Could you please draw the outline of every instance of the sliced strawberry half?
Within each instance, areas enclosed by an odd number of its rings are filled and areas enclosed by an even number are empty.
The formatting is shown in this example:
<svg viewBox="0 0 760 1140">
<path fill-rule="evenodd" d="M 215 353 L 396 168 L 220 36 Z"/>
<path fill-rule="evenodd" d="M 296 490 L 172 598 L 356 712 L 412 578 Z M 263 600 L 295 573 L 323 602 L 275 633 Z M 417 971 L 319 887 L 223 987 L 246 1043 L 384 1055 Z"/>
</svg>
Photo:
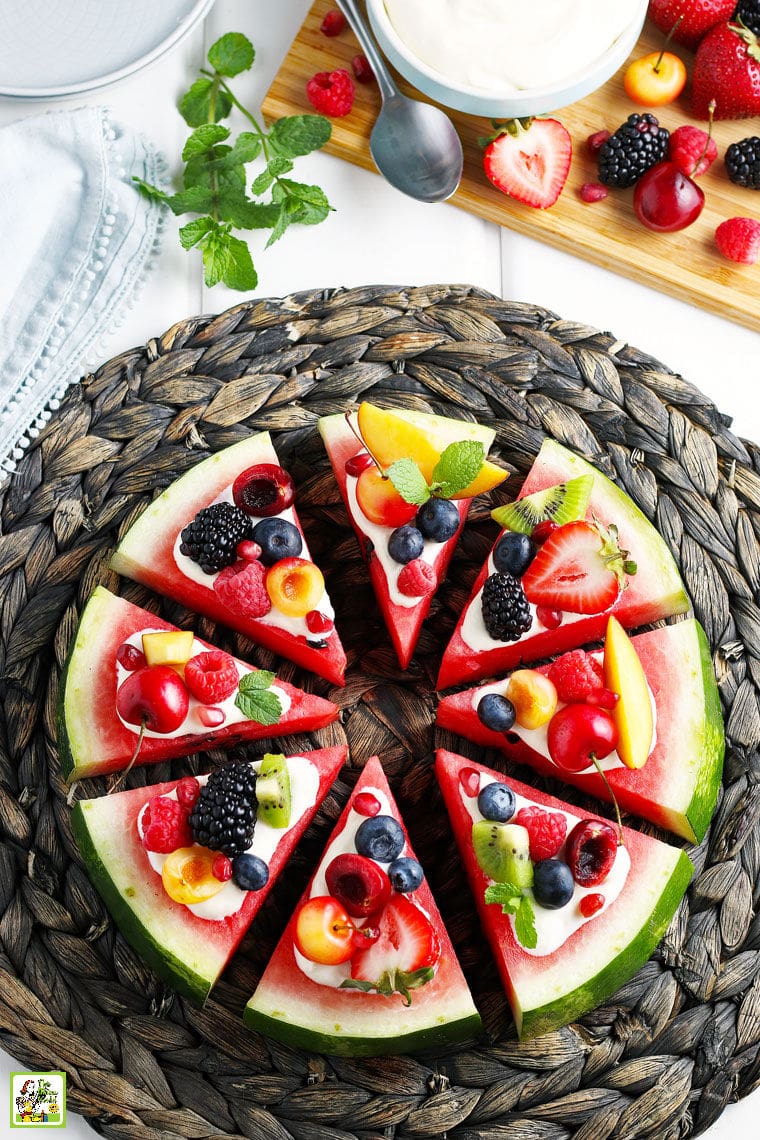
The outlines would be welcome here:
<svg viewBox="0 0 760 1140">
<path fill-rule="evenodd" d="M 523 576 L 522 583 L 527 599 L 537 605 L 549 605 L 555 609 L 582 614 L 594 614 L 604 612 L 616 602 L 625 585 L 627 575 L 635 572 L 635 564 L 627 560 L 628 552 L 620 549 L 617 540 L 617 528 L 611 525 L 607 530 L 600 525 L 580 520 L 561 525 L 544 543 Z"/>
<path fill-rule="evenodd" d="M 435 930 L 425 913 L 404 895 L 399 894 L 392 897 L 378 917 L 371 922 L 379 930 L 379 938 L 368 947 L 354 954 L 351 959 L 351 980 L 343 983 L 345 987 L 357 988 L 367 992 L 374 991 L 385 996 L 398 992 L 404 997 L 406 1004 L 411 1004 L 410 991 L 424 984 L 431 979 L 435 965 L 440 955 L 440 944 Z"/>
<path fill-rule="evenodd" d="M 548 208 L 556 202 L 568 176 L 572 155 L 572 138 L 562 123 L 555 119 L 511 120 L 501 126 L 498 133 L 489 140 L 484 155 L 484 169 L 487 176 L 497 189 L 526 204 L 538 208 Z"/>
</svg>

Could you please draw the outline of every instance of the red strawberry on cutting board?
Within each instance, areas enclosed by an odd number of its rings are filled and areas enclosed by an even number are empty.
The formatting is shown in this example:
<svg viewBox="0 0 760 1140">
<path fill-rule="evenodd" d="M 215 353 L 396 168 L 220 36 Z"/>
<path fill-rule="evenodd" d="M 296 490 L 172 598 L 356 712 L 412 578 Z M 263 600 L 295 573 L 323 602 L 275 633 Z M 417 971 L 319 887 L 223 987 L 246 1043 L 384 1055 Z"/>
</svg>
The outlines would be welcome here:
<svg viewBox="0 0 760 1140">
<path fill-rule="evenodd" d="M 487 144 L 483 159 L 485 173 L 496 188 L 519 201 L 536 208 L 548 208 L 556 202 L 566 181 L 572 157 L 572 142 L 568 131 L 557 119 L 545 119 L 511 120 L 503 124 Z"/>
<path fill-rule="evenodd" d="M 755 34 L 742 25 L 729 22 L 712 29 L 699 44 L 695 59 L 692 81 L 691 110 L 696 117 L 705 119 L 709 117 L 708 106 L 713 99 L 716 104 L 715 119 L 727 119 L 748 117 L 760 113 L 760 44 Z"/>
<path fill-rule="evenodd" d="M 650 0 L 648 11 L 648 15 L 658 28 L 667 33 L 673 29 L 672 39 L 683 44 L 694 50 L 702 38 L 711 28 L 732 16 L 736 5 L 736 0 Z"/>
</svg>

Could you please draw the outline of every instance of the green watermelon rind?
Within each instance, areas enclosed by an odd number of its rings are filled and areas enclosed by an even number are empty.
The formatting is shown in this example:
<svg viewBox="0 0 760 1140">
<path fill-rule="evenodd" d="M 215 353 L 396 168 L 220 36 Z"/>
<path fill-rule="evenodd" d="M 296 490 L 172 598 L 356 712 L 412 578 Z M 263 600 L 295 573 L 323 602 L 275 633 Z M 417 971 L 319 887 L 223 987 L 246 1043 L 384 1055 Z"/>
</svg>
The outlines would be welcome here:
<svg viewBox="0 0 760 1140">
<path fill-rule="evenodd" d="M 614 994 L 633 975 L 643 962 L 648 961 L 667 929 L 691 880 L 694 869 L 686 853 L 681 851 L 670 876 L 645 924 L 622 951 L 591 979 L 557 1000 L 529 1010 L 523 1010 L 520 1038 L 525 1039 L 549 1032 L 572 1022 L 585 1013 L 603 1004 L 607 997 Z"/>
<path fill-rule="evenodd" d="M 706 833 L 712 817 L 721 783 L 725 750 L 725 732 L 720 698 L 714 672 L 710 648 L 704 631 L 699 623 L 695 621 L 694 625 L 702 672 L 704 703 L 703 734 L 701 745 L 701 760 L 693 795 L 684 813 L 693 831 L 695 842 L 700 842 Z"/>
</svg>

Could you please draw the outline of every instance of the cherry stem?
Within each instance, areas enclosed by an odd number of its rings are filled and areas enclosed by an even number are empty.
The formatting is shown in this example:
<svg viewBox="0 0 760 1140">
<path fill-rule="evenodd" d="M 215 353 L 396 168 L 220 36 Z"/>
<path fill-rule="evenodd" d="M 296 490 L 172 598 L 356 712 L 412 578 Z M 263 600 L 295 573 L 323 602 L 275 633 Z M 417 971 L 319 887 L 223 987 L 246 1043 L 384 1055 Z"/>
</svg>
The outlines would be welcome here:
<svg viewBox="0 0 760 1140">
<path fill-rule="evenodd" d="M 590 753 L 590 757 L 607 790 L 614 808 L 616 818 L 618 827 L 619 837 L 618 846 L 624 846 L 623 827 L 621 815 L 616 797 L 610 785 L 605 773 L 601 767 L 594 753 Z"/>
<path fill-rule="evenodd" d="M 671 28 L 668 33 L 662 49 L 653 68 L 654 74 L 659 74 L 659 71 L 663 57 L 668 47 L 673 36 L 683 19 L 683 14 L 681 14 Z"/>
<path fill-rule="evenodd" d="M 716 107 L 716 102 L 713 98 L 708 106 L 708 115 L 709 119 L 708 126 L 708 130 L 704 147 L 701 153 L 695 163 L 691 171 L 691 176 L 694 176 L 704 158 L 706 157 L 709 146 L 713 124 L 713 117 Z"/>
<path fill-rule="evenodd" d="M 357 429 L 352 421 L 352 413 L 346 410 L 344 417 L 349 428 L 361 445 L 368 453 L 380 473 L 382 478 L 387 479 L 388 477 L 379 461 L 372 451 L 366 443 L 361 434 Z"/>
<path fill-rule="evenodd" d="M 147 716 L 143 716 L 141 723 L 136 746 L 130 759 L 126 767 L 107 790 L 107 796 L 116 791 L 126 778 L 137 760 L 145 736 Z"/>
</svg>

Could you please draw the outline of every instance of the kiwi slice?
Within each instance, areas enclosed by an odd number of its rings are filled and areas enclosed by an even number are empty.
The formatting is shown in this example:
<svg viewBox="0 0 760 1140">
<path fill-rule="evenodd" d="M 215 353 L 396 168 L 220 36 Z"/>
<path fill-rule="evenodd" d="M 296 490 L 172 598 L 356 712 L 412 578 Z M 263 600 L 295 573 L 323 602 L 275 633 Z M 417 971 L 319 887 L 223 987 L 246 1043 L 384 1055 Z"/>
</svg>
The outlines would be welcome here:
<svg viewBox="0 0 760 1140">
<path fill-rule="evenodd" d="M 289 826 L 291 814 L 291 787 L 289 771 L 285 757 L 281 754 L 265 754 L 261 762 L 256 783 L 256 795 L 258 803 L 257 817 L 274 828 L 281 829 Z"/>
<path fill-rule="evenodd" d="M 510 883 L 520 889 L 526 889 L 533 885 L 533 867 L 529 853 L 529 835 L 527 829 L 518 824 L 494 822 L 484 820 L 474 823 L 472 831 L 472 840 L 477 861 L 484 873 L 495 882 Z"/>
<path fill-rule="evenodd" d="M 593 485 L 593 475 L 586 474 L 537 492 L 491 511 L 492 518 L 504 528 L 530 535 L 537 523 L 550 519 L 558 525 L 584 518 L 590 498 Z"/>
</svg>

